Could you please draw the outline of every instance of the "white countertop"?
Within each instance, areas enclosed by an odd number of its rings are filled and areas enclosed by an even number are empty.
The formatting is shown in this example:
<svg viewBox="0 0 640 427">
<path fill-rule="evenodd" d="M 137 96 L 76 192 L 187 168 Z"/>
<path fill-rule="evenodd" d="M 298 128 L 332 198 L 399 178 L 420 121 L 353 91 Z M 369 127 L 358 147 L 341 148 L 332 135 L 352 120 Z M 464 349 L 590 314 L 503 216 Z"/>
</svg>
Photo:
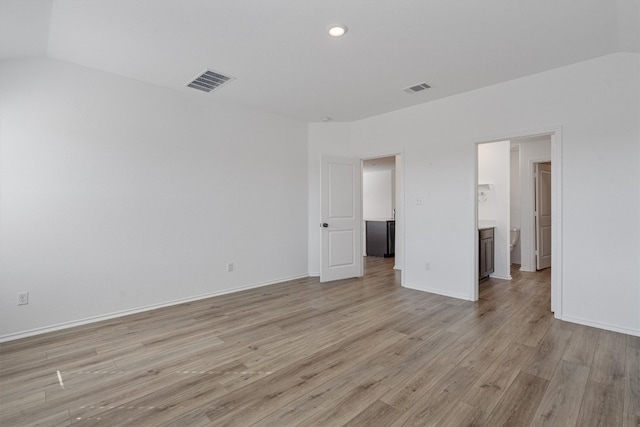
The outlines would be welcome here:
<svg viewBox="0 0 640 427">
<path fill-rule="evenodd" d="M 477 226 L 479 230 L 491 228 L 495 228 L 496 226 L 496 221 L 494 220 L 478 220 L 478 222 Z"/>
</svg>

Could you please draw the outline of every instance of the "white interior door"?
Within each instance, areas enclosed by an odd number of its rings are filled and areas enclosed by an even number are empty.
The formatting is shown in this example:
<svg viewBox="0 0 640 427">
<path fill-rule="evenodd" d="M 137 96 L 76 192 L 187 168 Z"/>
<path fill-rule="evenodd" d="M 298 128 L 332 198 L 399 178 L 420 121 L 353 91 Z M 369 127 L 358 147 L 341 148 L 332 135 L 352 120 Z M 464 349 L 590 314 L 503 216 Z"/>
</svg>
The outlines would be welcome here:
<svg viewBox="0 0 640 427">
<path fill-rule="evenodd" d="M 327 157 L 323 157 L 321 168 L 321 270 L 320 281 L 322 282 L 362 276 L 361 225 L 361 164 L 360 159 Z"/>
<path fill-rule="evenodd" d="M 536 253 L 536 269 L 540 270 L 551 267 L 551 239 L 552 235 L 551 206 L 551 164 L 535 163 L 535 193 L 536 197 L 535 204 L 535 213 Z"/>
</svg>

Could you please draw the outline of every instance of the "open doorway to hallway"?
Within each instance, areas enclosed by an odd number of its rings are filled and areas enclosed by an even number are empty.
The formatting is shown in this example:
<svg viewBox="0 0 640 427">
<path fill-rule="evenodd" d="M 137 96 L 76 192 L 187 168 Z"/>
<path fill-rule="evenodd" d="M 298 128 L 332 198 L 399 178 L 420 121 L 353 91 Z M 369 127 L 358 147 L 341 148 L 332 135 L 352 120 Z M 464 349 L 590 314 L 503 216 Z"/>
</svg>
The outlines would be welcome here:
<svg viewBox="0 0 640 427">
<path fill-rule="evenodd" d="M 395 238 L 386 239 L 386 247 L 382 254 L 394 255 L 395 262 L 394 269 L 402 270 L 403 255 L 403 203 L 404 185 L 401 154 L 389 154 L 364 158 L 321 156 L 320 189 L 320 282 L 326 282 L 355 277 L 360 277 L 364 274 L 363 267 L 364 244 L 362 235 L 365 227 L 363 212 L 363 163 L 368 160 L 391 157 L 390 163 L 395 162 L 395 177 L 389 182 L 390 193 L 395 190 L 395 220 L 394 216 L 394 206 L 390 203 L 389 208 L 382 218 L 389 222 L 395 222 Z"/>
<path fill-rule="evenodd" d="M 368 265 L 386 265 L 393 269 L 400 269 L 400 262 L 396 262 L 402 260 L 401 235 L 401 220 L 399 214 L 402 197 L 401 157 L 400 155 L 388 155 L 390 156 L 362 159 L 362 213 L 363 217 L 362 226 L 364 264 L 366 275 Z M 383 258 L 387 260 L 383 263 L 375 263 L 373 258 Z"/>
</svg>

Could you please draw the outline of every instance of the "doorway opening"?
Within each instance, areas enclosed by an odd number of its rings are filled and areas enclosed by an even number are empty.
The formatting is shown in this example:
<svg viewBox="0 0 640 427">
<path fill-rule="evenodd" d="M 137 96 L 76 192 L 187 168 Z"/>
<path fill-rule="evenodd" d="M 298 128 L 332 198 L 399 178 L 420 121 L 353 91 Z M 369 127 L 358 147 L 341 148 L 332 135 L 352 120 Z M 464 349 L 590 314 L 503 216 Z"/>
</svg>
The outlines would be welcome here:
<svg viewBox="0 0 640 427">
<path fill-rule="evenodd" d="M 367 265 L 383 265 L 396 270 L 400 270 L 402 255 L 401 219 L 399 214 L 401 210 L 402 198 L 402 160 L 401 155 L 395 154 L 382 157 L 362 158 L 362 223 L 363 253 L 365 264 L 365 275 L 367 271 Z M 375 258 L 384 258 L 388 260 L 382 262 Z"/>
<path fill-rule="evenodd" d="M 502 140 L 484 141 L 477 144 L 477 166 L 476 183 L 477 187 L 476 210 L 476 263 L 475 297 L 478 299 L 480 282 L 488 278 L 511 280 L 515 272 L 535 272 L 553 267 L 549 272 L 551 287 L 551 310 L 561 318 L 561 218 L 560 152 L 561 140 L 559 128 L 547 132 L 531 135 L 516 135 Z"/>
<path fill-rule="evenodd" d="M 394 255 L 392 259 L 395 263 L 389 263 L 394 270 L 402 271 L 404 249 L 403 226 L 404 179 L 401 154 L 387 154 L 362 158 L 322 156 L 321 163 L 320 184 L 320 282 L 326 282 L 363 276 L 365 246 L 363 237 L 366 225 L 362 214 L 363 194 L 363 165 L 366 161 L 390 157 L 390 162 L 395 164 L 395 176 L 388 188 L 395 192 L 394 203 L 389 205 L 388 213 L 384 213 L 382 218 L 373 218 L 395 223 L 395 238 L 386 240 L 389 247 L 385 253 Z"/>
</svg>

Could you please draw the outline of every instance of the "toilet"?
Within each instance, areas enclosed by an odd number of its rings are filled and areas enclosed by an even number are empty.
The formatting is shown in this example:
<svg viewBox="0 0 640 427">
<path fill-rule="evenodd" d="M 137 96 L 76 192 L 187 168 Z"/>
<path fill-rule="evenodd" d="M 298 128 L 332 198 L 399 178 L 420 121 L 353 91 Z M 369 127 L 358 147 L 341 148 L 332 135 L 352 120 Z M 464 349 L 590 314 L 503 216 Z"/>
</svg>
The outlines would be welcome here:
<svg viewBox="0 0 640 427">
<path fill-rule="evenodd" d="M 515 245 L 518 243 L 520 235 L 520 229 L 516 228 L 512 228 L 510 231 L 510 251 L 512 251 Z"/>
</svg>

